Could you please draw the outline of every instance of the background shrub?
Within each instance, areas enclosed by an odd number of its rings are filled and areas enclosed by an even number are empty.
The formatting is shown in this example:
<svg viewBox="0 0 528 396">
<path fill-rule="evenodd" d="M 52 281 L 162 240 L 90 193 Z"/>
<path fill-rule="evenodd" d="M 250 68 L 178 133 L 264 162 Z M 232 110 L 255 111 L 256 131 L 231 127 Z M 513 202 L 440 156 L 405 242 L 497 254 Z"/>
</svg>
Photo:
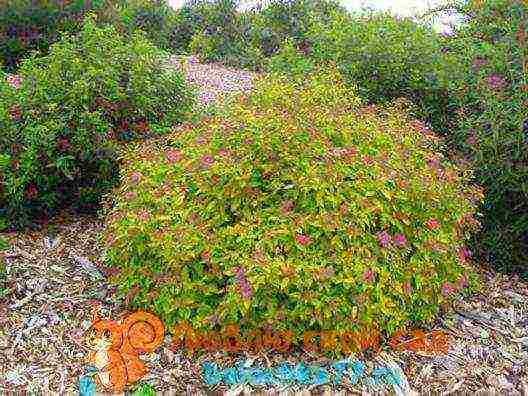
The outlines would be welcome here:
<svg viewBox="0 0 528 396">
<path fill-rule="evenodd" d="M 528 170 L 528 4 L 519 0 L 489 0 L 478 2 L 459 2 L 451 5 L 465 17 L 465 22 L 456 28 L 454 34 L 445 39 L 444 45 L 449 54 L 457 59 L 459 72 L 451 75 L 449 90 L 457 109 L 456 126 L 451 129 L 454 146 L 474 162 L 476 179 L 486 189 L 486 199 L 483 209 L 485 219 L 483 230 L 474 240 L 480 257 L 498 268 L 515 270 L 528 277 Z"/>
<path fill-rule="evenodd" d="M 67 37 L 52 46 L 48 56 L 28 58 L 21 65 L 18 77 L 0 80 L 0 161 L 1 179 L 0 202 L 2 226 L 23 224 L 36 215 L 43 216 L 68 203 L 73 203 L 80 208 L 94 206 L 102 193 L 116 181 L 117 161 L 113 142 L 147 136 L 165 131 L 174 123 L 182 120 L 192 104 L 192 98 L 182 76 L 176 72 L 162 70 L 163 53 L 139 35 L 122 38 L 113 27 L 98 28 L 91 18 L 77 37 Z"/>
<path fill-rule="evenodd" d="M 200 330 L 235 323 L 243 330 L 259 329 L 266 324 L 298 335 L 305 330 L 355 330 L 365 324 L 390 332 L 405 325 L 430 322 L 442 302 L 466 286 L 470 273 L 467 264 L 470 253 L 464 246 L 467 237 L 478 224 L 473 216 L 482 194 L 465 183 L 463 172 L 436 152 L 440 141 L 422 125 L 409 117 L 402 102 L 385 108 L 363 107 L 355 92 L 345 87 L 335 71 L 314 73 L 308 81 L 292 83 L 274 75 L 259 82 L 254 93 L 235 102 L 226 116 L 213 116 L 195 124 L 185 124 L 167 139 L 130 154 L 122 171 L 122 185 L 116 193 L 116 204 L 109 214 L 105 236 L 107 264 L 120 269 L 113 280 L 132 306 L 152 309 L 169 324 L 187 321 Z"/>
<path fill-rule="evenodd" d="M 245 13 L 237 11 L 238 2 L 233 0 L 216 0 L 211 2 L 198 3 L 195 7 L 202 17 L 202 25 L 199 31 L 194 34 L 189 44 L 189 51 L 197 56 L 203 62 L 221 62 L 226 65 L 240 68 L 259 69 L 264 60 L 260 49 L 251 43 L 251 32 L 253 20 L 253 15 L 251 11 Z"/>
<path fill-rule="evenodd" d="M 430 27 L 419 24 L 409 18 L 399 18 L 388 13 L 372 12 L 365 12 L 361 14 L 336 14 L 330 24 L 314 24 L 309 35 L 312 43 L 312 58 L 316 63 L 332 61 L 337 63 L 347 82 L 358 85 L 360 95 L 372 103 L 383 103 L 399 97 L 409 98 L 416 106 L 416 116 L 427 121 L 439 132 L 445 132 L 451 123 L 450 114 L 451 106 L 447 92 L 447 82 L 451 75 L 454 63 L 443 54 L 440 38 Z"/>
<path fill-rule="evenodd" d="M 112 3 L 107 0 L 94 0 L 90 1 L 78 0 L 68 2 L 57 0 L 0 0 L 0 63 L 4 63 L 4 67 L 10 71 L 14 71 L 22 59 L 30 55 L 31 51 L 39 51 L 45 54 L 51 44 L 57 41 L 60 36 L 60 31 L 75 32 L 81 28 L 84 15 L 89 11 L 101 11 Z"/>
<path fill-rule="evenodd" d="M 308 34 L 313 24 L 318 24 L 322 26 L 326 26 L 335 18 L 335 14 L 346 15 L 347 11 L 338 2 L 331 0 L 274 0 L 267 3 L 265 7 L 258 9 L 252 21 L 252 40 L 260 49 L 265 56 L 268 57 L 278 52 L 285 40 L 291 40 L 295 46 L 303 46 L 304 50 L 309 50 L 310 43 Z"/>
<path fill-rule="evenodd" d="M 132 34 L 135 30 L 139 29 L 145 32 L 146 36 L 149 40 L 160 48 L 167 50 L 172 50 L 176 49 L 172 40 L 172 33 L 174 25 L 178 23 L 176 12 L 168 5 L 166 0 L 129 0 L 121 4 L 119 8 L 119 21 L 127 34 Z"/>
</svg>

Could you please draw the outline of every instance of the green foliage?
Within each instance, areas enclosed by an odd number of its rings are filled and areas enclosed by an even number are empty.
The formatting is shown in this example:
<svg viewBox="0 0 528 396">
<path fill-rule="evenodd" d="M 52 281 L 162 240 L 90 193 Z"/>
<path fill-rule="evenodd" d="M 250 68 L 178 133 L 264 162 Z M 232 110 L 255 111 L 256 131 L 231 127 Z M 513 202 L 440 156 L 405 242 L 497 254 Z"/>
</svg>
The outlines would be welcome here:
<svg viewBox="0 0 528 396">
<path fill-rule="evenodd" d="M 107 264 L 120 269 L 112 280 L 132 306 L 152 310 L 170 324 L 188 320 L 195 328 L 210 329 L 217 325 L 238 324 L 242 331 L 256 329 L 268 324 L 279 330 L 289 330 L 298 336 L 305 330 L 357 330 L 359 326 L 372 325 L 386 331 L 431 321 L 440 305 L 465 286 L 471 273 L 464 243 L 478 223 L 473 217 L 482 193 L 464 182 L 468 175 L 437 153 L 441 142 L 420 123 L 412 120 L 401 102 L 385 107 L 364 106 L 354 91 L 345 86 L 335 71 L 313 73 L 309 79 L 293 83 L 273 74 L 258 82 L 255 92 L 234 102 L 226 114 L 185 124 L 166 139 L 129 154 L 122 169 L 122 185 L 116 192 L 116 204 L 108 215 L 104 237 Z"/>
<path fill-rule="evenodd" d="M 460 73 L 453 74 L 450 84 L 450 94 L 458 109 L 457 125 L 452 131 L 456 147 L 475 163 L 477 181 L 486 188 L 486 200 L 484 206 L 485 218 L 483 232 L 476 237 L 474 242 L 481 257 L 498 268 L 515 269 L 528 277 L 528 170 L 528 3 L 517 0 L 492 0 L 480 2 L 464 2 L 457 5 L 457 10 L 467 17 L 467 21 L 455 30 L 454 34 L 444 40 L 447 51 L 458 60 Z"/>
<path fill-rule="evenodd" d="M 156 394 L 155 388 L 150 384 L 145 383 L 141 383 L 143 384 L 138 385 L 132 394 L 132 396 L 155 396 Z"/>
<path fill-rule="evenodd" d="M 265 67 L 266 71 L 274 73 L 279 73 L 287 76 L 292 79 L 303 78 L 307 75 L 312 73 L 315 67 L 314 62 L 308 57 L 307 57 L 295 47 L 293 40 L 287 39 L 284 43 L 280 51 L 274 56 L 269 59 Z"/>
<path fill-rule="evenodd" d="M 174 46 L 172 42 L 172 32 L 173 28 L 178 22 L 176 12 L 168 5 L 166 0 L 133 0 L 124 2 L 119 8 L 119 21 L 124 30 L 131 35 L 135 30 L 139 29 L 145 32 L 148 39 L 160 48 L 167 50 L 173 50 Z"/>
<path fill-rule="evenodd" d="M 266 57 L 273 55 L 279 50 L 285 40 L 292 40 L 295 45 L 304 45 L 308 51 L 310 43 L 308 34 L 313 24 L 318 24 L 322 26 L 327 26 L 336 15 L 347 15 L 346 10 L 336 2 L 332 0 L 274 0 L 266 4 L 264 8 L 258 11 L 252 21 L 252 39 Z"/>
<path fill-rule="evenodd" d="M 30 58 L 23 62 L 19 71 L 21 82 L 0 80 L 0 175 L 1 179 L 0 202 L 2 225 L 22 225 L 36 215 L 48 215 L 65 204 L 74 204 L 80 208 L 92 208 L 99 200 L 101 193 L 111 187 L 117 179 L 117 159 L 115 142 L 153 135 L 166 131 L 171 125 L 182 120 L 192 105 L 192 94 L 180 73 L 162 70 L 163 53 L 138 34 L 128 38 L 121 37 L 113 27 L 98 28 L 90 18 L 77 37 L 67 37 L 52 46 L 47 56 Z"/>
<path fill-rule="evenodd" d="M 253 69 L 259 69 L 263 61 L 263 56 L 258 48 L 250 43 L 250 33 L 252 18 L 252 12 L 242 13 L 237 11 L 238 2 L 231 0 L 214 0 L 216 1 L 199 3 L 195 6 L 202 19 L 201 29 L 195 33 L 189 43 L 189 51 L 197 56 L 202 62 L 221 62 L 228 66 Z"/>
<path fill-rule="evenodd" d="M 0 252 L 9 249 L 10 245 L 7 238 L 3 236 L 0 235 Z"/>
<path fill-rule="evenodd" d="M 98 11 L 106 6 L 107 0 L 90 1 L 78 0 L 66 2 L 57 0 L 0 0 L 0 64 L 4 62 L 4 67 L 11 71 L 15 70 L 22 59 L 29 56 L 32 51 L 39 51 L 45 54 L 51 44 L 58 40 L 60 31 L 75 32 L 81 28 L 84 15 L 89 11 Z"/>
<path fill-rule="evenodd" d="M 311 56 L 316 63 L 332 61 L 337 63 L 340 70 L 349 83 L 358 84 L 360 95 L 373 103 L 381 103 L 400 97 L 406 97 L 417 105 L 416 116 L 430 122 L 436 130 L 444 133 L 451 122 L 449 115 L 449 103 L 446 86 L 451 70 L 447 66 L 451 64 L 442 52 L 439 36 L 428 27 L 420 25 L 408 18 L 399 18 L 386 13 L 370 12 L 356 15 L 339 14 L 334 17 L 330 24 L 315 24 L 310 34 L 310 39 L 313 44 Z"/>
</svg>

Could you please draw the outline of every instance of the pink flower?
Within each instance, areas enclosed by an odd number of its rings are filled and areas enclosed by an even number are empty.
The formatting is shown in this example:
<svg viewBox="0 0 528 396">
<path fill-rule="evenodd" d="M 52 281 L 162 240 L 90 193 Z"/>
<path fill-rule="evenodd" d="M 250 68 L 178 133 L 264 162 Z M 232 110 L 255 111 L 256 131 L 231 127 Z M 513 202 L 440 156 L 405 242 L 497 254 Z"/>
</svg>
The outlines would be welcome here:
<svg viewBox="0 0 528 396">
<path fill-rule="evenodd" d="M 465 246 L 458 250 L 458 257 L 461 262 L 466 262 L 466 260 L 472 256 L 472 254 L 470 250 L 466 247 Z"/>
<path fill-rule="evenodd" d="M 26 194 L 29 199 L 33 199 L 34 198 L 38 195 L 38 191 L 35 185 L 34 184 L 30 184 L 27 189 L 27 190 Z"/>
<path fill-rule="evenodd" d="M 391 241 L 391 237 L 386 231 L 382 231 L 377 234 L 377 238 L 380 246 L 384 248 L 388 246 L 389 245 Z"/>
<path fill-rule="evenodd" d="M 411 294 L 412 292 L 412 287 L 410 283 L 411 282 L 406 282 L 405 284 L 404 282 L 403 289 L 406 294 Z"/>
<path fill-rule="evenodd" d="M 138 217 L 140 220 L 147 221 L 150 219 L 150 213 L 148 211 L 144 210 L 143 210 L 139 212 L 138 213 Z"/>
<path fill-rule="evenodd" d="M 353 156 L 357 154 L 358 152 L 358 151 L 355 147 L 351 147 L 347 149 L 346 150 L 346 155 L 349 156 Z"/>
<path fill-rule="evenodd" d="M 9 113 L 12 119 L 17 120 L 19 120 L 20 119 L 22 115 L 22 111 L 20 107 L 21 106 L 15 105 L 9 109 Z"/>
<path fill-rule="evenodd" d="M 472 146 L 476 145 L 477 141 L 477 139 L 475 134 L 474 132 L 467 136 L 466 143 L 471 146 Z"/>
<path fill-rule="evenodd" d="M 132 191 L 129 191 L 125 193 L 125 200 L 129 201 L 133 200 L 136 196 L 136 193 Z"/>
<path fill-rule="evenodd" d="M 134 183 L 138 183 L 141 179 L 143 175 L 139 172 L 133 172 L 130 177 L 131 181 Z"/>
<path fill-rule="evenodd" d="M 114 236 L 115 235 L 109 234 L 106 239 L 106 243 L 111 246 L 112 245 L 114 244 L 116 240 Z"/>
<path fill-rule="evenodd" d="M 20 88 L 21 84 L 22 81 L 20 76 L 16 75 L 8 75 L 6 79 L 7 83 L 12 87 L 16 89 Z"/>
<path fill-rule="evenodd" d="M 296 242 L 303 246 L 308 245 L 310 242 L 311 244 L 311 238 L 308 236 L 300 234 L 301 235 L 296 235 L 295 238 Z"/>
<path fill-rule="evenodd" d="M 363 155 L 362 160 L 365 165 L 371 165 L 373 161 L 372 160 L 370 156 L 364 156 Z"/>
<path fill-rule="evenodd" d="M 394 236 L 393 240 L 396 246 L 401 247 L 402 247 L 406 246 L 407 242 L 405 235 L 399 233 Z"/>
<path fill-rule="evenodd" d="M 222 156 L 223 157 L 227 157 L 229 154 L 229 152 L 224 148 L 220 148 L 218 151 L 218 155 Z"/>
<path fill-rule="evenodd" d="M 369 269 L 365 271 L 363 275 L 363 280 L 367 283 L 372 283 L 374 280 L 374 272 L 371 270 L 373 269 Z"/>
<path fill-rule="evenodd" d="M 456 288 L 459 290 L 461 290 L 467 287 L 468 285 L 468 281 L 466 276 L 464 275 L 458 280 L 456 284 Z"/>
<path fill-rule="evenodd" d="M 175 163 L 181 160 L 182 154 L 179 150 L 169 150 L 165 151 L 165 156 L 167 160 L 167 162 L 171 163 Z"/>
<path fill-rule="evenodd" d="M 65 138 L 61 138 L 57 140 L 57 148 L 61 151 L 67 151 L 71 146 L 70 142 Z"/>
<path fill-rule="evenodd" d="M 214 158 L 212 156 L 208 155 L 201 157 L 201 161 L 204 166 L 209 166 L 213 164 L 214 162 Z"/>
<path fill-rule="evenodd" d="M 444 282 L 441 289 L 442 295 L 445 297 L 447 297 L 454 293 L 455 290 L 449 282 Z"/>
<path fill-rule="evenodd" d="M 289 200 L 286 201 L 285 200 L 281 206 L 281 211 L 285 214 L 289 213 L 293 210 L 294 206 L 295 206 L 293 201 Z"/>
<path fill-rule="evenodd" d="M 426 227 L 432 230 L 436 229 L 440 227 L 440 223 L 434 218 L 432 218 L 425 222 Z"/>
<path fill-rule="evenodd" d="M 499 90 L 505 87 L 507 84 L 506 80 L 499 76 L 495 74 L 493 74 L 486 78 L 486 83 L 490 89 L 495 90 Z"/>
<path fill-rule="evenodd" d="M 201 255 L 202 260 L 207 263 L 211 262 L 210 261 L 210 253 L 208 251 L 204 251 Z"/>
</svg>

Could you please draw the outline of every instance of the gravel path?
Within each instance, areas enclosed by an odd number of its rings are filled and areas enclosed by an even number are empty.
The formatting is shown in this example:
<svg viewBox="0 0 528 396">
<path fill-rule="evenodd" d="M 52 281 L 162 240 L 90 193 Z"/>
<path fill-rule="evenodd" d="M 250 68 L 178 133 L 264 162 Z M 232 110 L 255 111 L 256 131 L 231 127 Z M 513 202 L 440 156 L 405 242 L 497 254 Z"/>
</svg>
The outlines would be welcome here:
<svg viewBox="0 0 528 396">
<path fill-rule="evenodd" d="M 196 57 L 177 57 L 175 56 L 170 59 L 171 64 L 185 73 L 187 81 L 192 84 L 197 86 L 198 90 L 198 98 L 199 102 L 205 105 L 211 104 L 225 95 L 241 92 L 247 92 L 252 89 L 253 79 L 259 75 L 258 73 L 234 69 L 225 67 L 219 64 L 201 64 Z"/>
</svg>

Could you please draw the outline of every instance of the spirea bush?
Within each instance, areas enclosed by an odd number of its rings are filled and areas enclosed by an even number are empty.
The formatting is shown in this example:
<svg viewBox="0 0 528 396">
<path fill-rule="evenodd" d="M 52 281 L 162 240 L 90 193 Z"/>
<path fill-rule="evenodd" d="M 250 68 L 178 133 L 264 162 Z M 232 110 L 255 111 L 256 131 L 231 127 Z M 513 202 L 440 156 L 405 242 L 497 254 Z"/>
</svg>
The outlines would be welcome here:
<svg viewBox="0 0 528 396">
<path fill-rule="evenodd" d="M 98 28 L 93 20 L 89 18 L 78 37 L 67 37 L 52 46 L 49 55 L 25 60 L 21 66 L 18 75 L 10 75 L 0 80 L 0 217 L 2 228 L 8 225 L 22 225 L 34 218 L 48 215 L 69 202 L 80 208 L 91 207 L 98 202 L 102 192 L 108 190 L 117 179 L 117 157 L 114 148 L 116 142 L 157 135 L 170 129 L 172 124 L 182 121 L 194 101 L 181 73 L 162 70 L 163 53 L 139 35 L 124 39 L 112 27 Z"/>
<path fill-rule="evenodd" d="M 197 123 L 185 124 L 163 141 L 129 154 L 121 171 L 122 184 L 115 194 L 115 205 L 108 214 L 104 239 L 107 263 L 113 270 L 112 280 L 131 307 L 144 307 L 161 316 L 168 325 L 187 321 L 196 329 L 205 330 L 236 323 L 243 332 L 270 326 L 279 331 L 290 331 L 300 338 L 304 330 L 354 330 L 368 325 L 389 332 L 410 325 L 431 322 L 441 305 L 467 286 L 473 275 L 468 265 L 471 254 L 464 244 L 476 226 L 475 209 L 482 197 L 480 190 L 465 183 L 466 173 L 436 153 L 440 140 L 422 124 L 410 118 L 402 102 L 382 108 L 364 107 L 354 91 L 345 87 L 335 70 L 328 72 L 319 71 L 301 83 L 292 83 L 274 74 L 264 78 L 250 96 L 240 97 L 227 114 L 206 118 Z"/>
<path fill-rule="evenodd" d="M 480 257 L 499 269 L 515 270 L 528 277 L 528 72 L 528 3 L 520 0 L 492 0 L 475 2 L 460 2 L 454 6 L 458 12 L 466 16 L 466 22 L 457 27 L 452 36 L 445 39 L 445 46 L 448 52 L 458 59 L 460 72 L 453 74 L 450 83 L 450 92 L 457 109 L 456 125 L 451 131 L 456 148 L 474 162 L 476 180 L 486 189 L 486 200 L 482 209 L 485 214 L 482 232 L 474 240 Z"/>
</svg>

